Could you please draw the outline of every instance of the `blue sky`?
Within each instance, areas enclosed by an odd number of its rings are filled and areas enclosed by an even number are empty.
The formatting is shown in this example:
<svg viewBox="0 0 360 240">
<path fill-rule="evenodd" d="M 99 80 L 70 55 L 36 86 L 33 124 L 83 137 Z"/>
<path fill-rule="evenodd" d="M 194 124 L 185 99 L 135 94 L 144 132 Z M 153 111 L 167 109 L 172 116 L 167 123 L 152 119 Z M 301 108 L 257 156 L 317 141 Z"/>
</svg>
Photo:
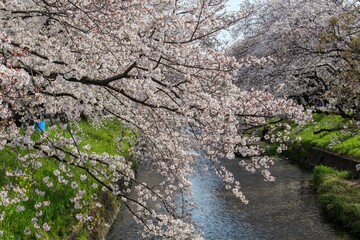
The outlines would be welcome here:
<svg viewBox="0 0 360 240">
<path fill-rule="evenodd" d="M 225 8 L 229 11 L 235 11 L 239 9 L 239 6 L 242 1 L 243 0 L 229 0 L 227 3 L 227 8 Z M 234 41 L 228 32 L 222 31 L 219 35 L 219 39 L 226 41 L 228 42 L 226 43 L 224 44 L 228 46 Z"/>
<path fill-rule="evenodd" d="M 229 0 L 227 4 L 228 8 L 226 9 L 231 10 L 237 10 L 239 7 L 239 3 L 240 5 L 241 0 Z"/>
</svg>

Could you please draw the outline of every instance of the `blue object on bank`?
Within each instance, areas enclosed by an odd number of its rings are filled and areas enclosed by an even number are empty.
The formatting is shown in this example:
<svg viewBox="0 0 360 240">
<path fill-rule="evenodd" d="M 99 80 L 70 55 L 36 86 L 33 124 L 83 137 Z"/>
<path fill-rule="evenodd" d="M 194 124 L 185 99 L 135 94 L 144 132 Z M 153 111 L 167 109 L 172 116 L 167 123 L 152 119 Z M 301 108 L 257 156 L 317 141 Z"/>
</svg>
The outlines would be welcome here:
<svg viewBox="0 0 360 240">
<path fill-rule="evenodd" d="M 41 122 L 36 122 L 35 125 L 35 130 L 38 130 L 42 132 L 45 132 L 46 126 L 46 122 L 44 121 L 39 121 Z"/>
</svg>

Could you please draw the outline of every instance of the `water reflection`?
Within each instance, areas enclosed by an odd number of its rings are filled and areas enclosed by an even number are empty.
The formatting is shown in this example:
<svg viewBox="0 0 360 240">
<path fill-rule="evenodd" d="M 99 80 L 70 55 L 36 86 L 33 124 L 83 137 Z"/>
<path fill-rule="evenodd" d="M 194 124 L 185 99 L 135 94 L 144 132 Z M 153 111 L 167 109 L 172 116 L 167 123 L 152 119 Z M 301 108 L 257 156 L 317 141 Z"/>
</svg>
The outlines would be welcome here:
<svg viewBox="0 0 360 240">
<path fill-rule="evenodd" d="M 225 166 L 234 173 L 236 179 L 240 180 L 243 191 L 249 201 L 248 206 L 242 203 L 232 195 L 230 191 L 226 190 L 222 181 L 212 172 L 202 175 L 191 177 L 193 198 L 198 207 L 192 210 L 192 218 L 204 234 L 205 239 L 279 239 L 351 239 L 346 233 L 334 229 L 332 225 L 325 223 L 322 218 L 313 193 L 309 185 L 310 173 L 302 170 L 297 166 L 285 160 L 279 159 L 271 171 L 276 178 L 276 182 L 264 182 L 260 175 L 248 173 L 240 168 L 235 161 L 226 161 Z M 131 239 L 139 239 L 140 237 L 137 232 L 140 228 L 133 221 L 131 215 L 126 209 L 122 209 L 121 213 L 112 228 L 108 236 L 108 240 Z M 155 175 L 146 171 L 141 171 L 140 176 L 143 181 L 151 182 L 155 185 L 158 181 Z"/>
<path fill-rule="evenodd" d="M 235 161 L 227 161 L 225 164 L 226 168 L 232 171 L 236 179 L 240 181 L 243 191 L 249 201 L 248 205 L 242 204 L 239 200 L 235 199 L 229 191 L 225 190 L 223 183 L 217 179 L 216 175 L 211 172 L 206 176 L 203 177 L 199 176 L 192 178 L 194 198 L 199 207 L 193 211 L 193 218 L 196 223 L 200 224 L 206 239 L 349 239 L 346 233 L 337 231 L 330 225 L 324 222 L 322 218 L 313 193 L 309 185 L 310 173 L 302 170 L 297 166 L 283 159 L 279 159 L 271 170 L 272 175 L 276 177 L 276 182 L 266 182 L 257 174 L 253 174 L 245 171 L 239 167 Z"/>
</svg>

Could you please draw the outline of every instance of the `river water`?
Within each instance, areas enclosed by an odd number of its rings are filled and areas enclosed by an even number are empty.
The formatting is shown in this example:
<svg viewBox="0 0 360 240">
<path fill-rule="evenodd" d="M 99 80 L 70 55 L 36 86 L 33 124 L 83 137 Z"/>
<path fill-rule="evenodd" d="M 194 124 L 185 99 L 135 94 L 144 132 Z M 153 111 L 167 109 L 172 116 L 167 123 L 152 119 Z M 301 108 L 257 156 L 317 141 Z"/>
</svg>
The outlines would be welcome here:
<svg viewBox="0 0 360 240">
<path fill-rule="evenodd" d="M 265 182 L 260 175 L 247 172 L 239 167 L 236 161 L 227 161 L 224 165 L 233 172 L 236 179 L 240 181 L 243 191 L 250 203 L 245 205 L 233 196 L 229 191 L 225 189 L 224 184 L 215 174 L 211 172 L 191 177 L 193 198 L 198 207 L 191 211 L 194 222 L 203 233 L 205 239 L 224 240 L 236 239 L 243 240 L 252 240 L 259 239 L 270 240 L 284 239 L 314 240 L 351 239 L 347 233 L 337 229 L 332 225 L 325 222 L 316 203 L 315 195 L 310 186 L 310 172 L 302 169 L 297 165 L 280 158 L 271 169 L 272 175 L 276 177 L 276 182 Z M 123 208 L 108 235 L 107 240 L 134 239 L 140 239 L 138 232 L 139 228 L 132 219 L 131 213 L 127 209 Z M 141 169 L 139 173 L 140 180 L 156 184 L 159 177 L 152 173 Z"/>
</svg>

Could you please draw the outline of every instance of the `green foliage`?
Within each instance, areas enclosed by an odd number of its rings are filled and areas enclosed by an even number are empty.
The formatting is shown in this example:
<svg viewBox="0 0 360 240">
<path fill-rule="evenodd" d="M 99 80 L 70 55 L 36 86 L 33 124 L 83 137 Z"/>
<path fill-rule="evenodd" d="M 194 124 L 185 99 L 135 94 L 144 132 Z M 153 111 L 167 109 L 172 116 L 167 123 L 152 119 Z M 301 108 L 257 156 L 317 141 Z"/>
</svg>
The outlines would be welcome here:
<svg viewBox="0 0 360 240">
<path fill-rule="evenodd" d="M 14 178 L 5 176 L 5 171 L 12 171 L 21 165 L 17 157 L 27 153 L 27 150 L 5 148 L 0 154 L 2 163 L 0 163 L 0 187 L 11 181 L 14 184 L 27 189 L 29 200 L 20 204 L 25 207 L 25 211 L 21 212 L 16 211 L 16 205 L 7 208 L 0 206 L 0 213 L 4 210 L 5 216 L 4 221 L 0 221 L 0 229 L 4 231 L 1 239 L 34 239 L 33 233 L 28 237 L 24 235 L 24 228 L 32 225 L 31 220 L 38 211 L 34 206 L 36 202 L 50 201 L 50 205 L 41 209 L 43 214 L 39 222 L 40 226 L 46 222 L 52 227 L 45 239 L 63 239 L 77 228 L 81 228 L 74 217 L 75 213 L 84 213 L 87 211 L 94 211 L 93 194 L 101 196 L 101 189 L 91 187 L 96 182 L 83 170 L 72 166 L 68 166 L 72 171 L 74 176 L 69 179 L 69 183 L 65 186 L 57 181 L 54 171 L 59 168 L 59 163 L 55 160 L 51 158 L 45 158 L 41 159 L 42 167 L 34 171 L 31 177 L 27 178 L 21 177 Z M 111 155 L 119 154 L 128 157 L 130 148 L 130 139 L 134 139 L 134 134 L 122 126 L 120 122 L 114 120 L 105 123 L 103 126 L 96 128 L 84 121 L 80 122 L 82 142 L 79 146 L 81 148 L 85 145 L 91 145 L 90 152 L 101 153 L 107 152 Z M 86 190 L 85 200 L 89 203 L 81 210 L 75 210 L 74 205 L 69 199 L 75 197 L 77 189 Z M 44 197 L 40 196 L 35 193 L 35 187 L 31 184 L 35 180 L 38 184 L 39 191 L 45 191 Z M 50 189 L 47 187 L 43 179 L 48 176 L 53 185 Z M 85 239 L 87 234 L 85 230 L 80 230 L 77 238 Z M 75 190 L 69 186 L 73 179 L 80 185 Z M 87 175 L 86 181 L 80 181 L 80 175 Z M 69 131 L 64 130 L 63 135 L 68 138 L 70 137 Z M 34 133 L 33 138 L 38 138 L 38 133 Z M 51 131 L 49 135 L 55 135 Z"/>
<path fill-rule="evenodd" d="M 313 177 L 313 181 L 316 188 L 317 188 L 318 200 L 321 206 L 325 211 L 328 217 L 336 222 L 338 222 L 351 229 L 351 231 L 356 237 L 360 237 L 360 187 L 358 182 L 347 180 L 349 173 L 344 171 L 337 171 L 331 168 L 323 166 L 318 166 L 314 168 Z"/>
</svg>

